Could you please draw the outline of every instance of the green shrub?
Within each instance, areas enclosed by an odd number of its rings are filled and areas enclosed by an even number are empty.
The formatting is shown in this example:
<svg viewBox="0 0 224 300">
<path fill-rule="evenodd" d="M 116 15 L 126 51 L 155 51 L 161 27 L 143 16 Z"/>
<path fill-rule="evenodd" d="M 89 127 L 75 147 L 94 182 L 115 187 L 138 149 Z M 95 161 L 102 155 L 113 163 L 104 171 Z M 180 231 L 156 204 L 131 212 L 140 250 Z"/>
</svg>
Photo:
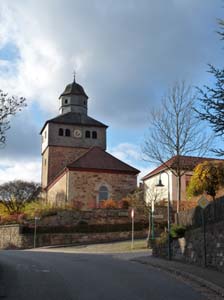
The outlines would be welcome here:
<svg viewBox="0 0 224 300">
<path fill-rule="evenodd" d="M 70 206 L 69 204 L 54 205 L 50 204 L 45 201 L 34 201 L 30 203 L 27 203 L 23 211 L 27 219 L 32 219 L 36 216 L 40 217 L 44 217 L 57 215 L 58 212 L 65 211 L 79 211 L 80 209 L 80 204 L 79 206 L 75 206 L 73 201 Z"/>
<path fill-rule="evenodd" d="M 175 239 L 177 238 L 181 238 L 184 237 L 186 229 L 184 226 L 178 225 L 173 224 L 172 226 L 171 224 L 170 236 Z"/>
<path fill-rule="evenodd" d="M 158 238 L 156 240 L 156 244 L 161 245 L 166 244 L 168 240 L 168 233 L 164 231 L 165 232 L 162 232 Z"/>
</svg>

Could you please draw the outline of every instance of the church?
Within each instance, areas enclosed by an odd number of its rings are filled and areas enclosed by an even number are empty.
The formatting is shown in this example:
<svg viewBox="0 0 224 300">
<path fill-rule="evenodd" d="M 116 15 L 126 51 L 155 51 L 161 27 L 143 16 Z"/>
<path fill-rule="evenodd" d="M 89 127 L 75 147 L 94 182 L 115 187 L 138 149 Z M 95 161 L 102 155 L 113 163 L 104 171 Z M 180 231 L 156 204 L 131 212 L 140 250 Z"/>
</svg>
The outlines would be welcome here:
<svg viewBox="0 0 224 300">
<path fill-rule="evenodd" d="M 59 115 L 51 119 L 46 121 L 41 131 L 42 143 L 42 187 L 49 203 L 60 205 L 66 203 L 71 204 L 77 202 L 81 202 L 84 208 L 87 208 L 91 202 L 92 207 L 100 207 L 101 201 L 109 199 L 120 200 L 137 187 L 137 177 L 139 171 L 106 152 L 106 131 L 108 126 L 88 116 L 88 97 L 82 86 L 76 83 L 75 76 L 73 82 L 67 85 L 64 91 L 59 98 Z"/>
</svg>

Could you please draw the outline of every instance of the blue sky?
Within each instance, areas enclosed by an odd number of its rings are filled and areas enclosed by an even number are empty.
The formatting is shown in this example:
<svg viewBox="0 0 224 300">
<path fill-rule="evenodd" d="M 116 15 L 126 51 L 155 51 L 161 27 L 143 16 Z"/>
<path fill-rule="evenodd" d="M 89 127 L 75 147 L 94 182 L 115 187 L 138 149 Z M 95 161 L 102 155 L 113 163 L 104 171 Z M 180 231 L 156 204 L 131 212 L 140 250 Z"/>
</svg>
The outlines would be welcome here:
<svg viewBox="0 0 224 300">
<path fill-rule="evenodd" d="M 28 108 L 11 119 L 11 128 L 7 135 L 7 146 L 0 150 L 0 182 L 19 178 L 27 180 L 40 181 L 40 139 L 39 132 L 45 120 L 58 114 L 58 97 L 68 83 L 72 81 L 74 68 L 77 73 L 77 80 L 84 88 L 89 97 L 89 115 L 109 125 L 107 138 L 108 150 L 114 155 L 141 170 L 143 175 L 153 167 L 142 160 L 141 148 L 148 125 L 149 112 L 152 107 L 159 107 L 161 98 L 175 81 L 182 80 L 195 86 L 211 83 L 212 79 L 207 72 L 209 63 L 223 67 L 223 44 L 216 33 L 218 29 L 217 18 L 223 18 L 223 0 L 143 0 L 139 1 L 133 0 L 65 0 L 13 1 L 1 0 L 0 5 L 0 90 L 28 98 Z"/>
</svg>

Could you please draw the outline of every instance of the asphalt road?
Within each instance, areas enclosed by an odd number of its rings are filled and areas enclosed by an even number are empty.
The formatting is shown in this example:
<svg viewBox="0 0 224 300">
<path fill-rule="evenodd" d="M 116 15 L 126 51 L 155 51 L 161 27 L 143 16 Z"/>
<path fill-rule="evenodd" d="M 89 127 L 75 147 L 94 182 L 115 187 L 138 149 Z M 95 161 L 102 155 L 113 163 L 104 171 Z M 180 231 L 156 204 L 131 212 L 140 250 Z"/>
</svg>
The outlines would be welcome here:
<svg viewBox="0 0 224 300">
<path fill-rule="evenodd" d="M 66 253 L 44 252 L 20 251 L 0 251 L 0 299 L 19 300 L 105 300 L 183 300 L 206 300 L 189 286 L 169 275 L 145 265 L 130 261 L 125 259 L 125 255 L 110 255 Z"/>
</svg>

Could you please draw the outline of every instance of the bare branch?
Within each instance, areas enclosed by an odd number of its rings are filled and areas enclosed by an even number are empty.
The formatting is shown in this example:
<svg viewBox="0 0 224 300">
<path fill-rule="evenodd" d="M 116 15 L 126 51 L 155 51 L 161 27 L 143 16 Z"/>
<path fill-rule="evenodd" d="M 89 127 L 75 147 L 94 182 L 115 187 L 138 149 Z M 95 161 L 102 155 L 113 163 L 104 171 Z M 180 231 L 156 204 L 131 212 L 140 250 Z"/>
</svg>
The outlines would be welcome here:
<svg viewBox="0 0 224 300">
<path fill-rule="evenodd" d="M 164 164 L 164 168 L 168 168 L 176 177 L 180 177 L 184 175 L 185 171 L 181 165 L 181 161 L 178 156 L 185 155 L 190 155 L 201 156 L 208 152 L 212 142 L 212 137 L 205 132 L 202 123 L 196 116 L 196 113 L 194 109 L 195 100 L 196 98 L 191 87 L 186 85 L 185 82 L 177 82 L 168 92 L 162 101 L 162 105 L 160 109 L 152 111 L 150 115 L 150 121 L 148 133 L 145 139 L 142 149 L 145 159 L 151 162 L 162 164 Z M 171 167 L 166 163 L 166 161 L 176 155 L 175 168 Z"/>
<path fill-rule="evenodd" d="M 10 129 L 10 116 L 14 115 L 24 107 L 26 106 L 26 102 L 25 104 L 26 99 L 22 97 L 17 97 L 13 96 L 9 97 L 8 94 L 2 92 L 4 91 L 0 90 L 0 146 L 4 145 L 6 140 L 6 131 Z"/>
</svg>

